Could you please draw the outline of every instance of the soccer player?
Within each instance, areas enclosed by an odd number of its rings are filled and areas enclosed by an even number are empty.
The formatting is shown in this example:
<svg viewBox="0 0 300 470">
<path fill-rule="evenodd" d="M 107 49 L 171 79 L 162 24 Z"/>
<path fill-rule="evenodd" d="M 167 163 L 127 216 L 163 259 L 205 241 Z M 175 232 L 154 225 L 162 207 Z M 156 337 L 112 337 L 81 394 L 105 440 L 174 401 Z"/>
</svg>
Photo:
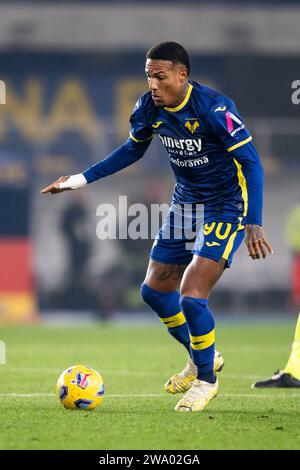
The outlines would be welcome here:
<svg viewBox="0 0 300 470">
<path fill-rule="evenodd" d="M 258 381 L 252 384 L 252 388 L 300 388 L 300 315 L 299 313 L 296 326 L 293 344 L 292 345 L 292 349 L 287 363 L 283 371 L 277 370 L 271 378 L 264 381 Z"/>
<path fill-rule="evenodd" d="M 223 361 L 221 355 L 215 352 L 215 322 L 208 305 L 208 298 L 218 279 L 231 264 L 233 256 L 244 238 L 251 258 L 255 260 L 265 258 L 268 252 L 273 252 L 262 227 L 263 183 L 263 169 L 250 134 L 231 99 L 217 91 L 189 80 L 190 60 L 188 53 L 181 45 L 174 42 L 165 42 L 154 45 L 147 53 L 145 70 L 150 90 L 139 98 L 130 118 L 131 128 L 127 142 L 112 152 L 108 157 L 79 174 L 60 178 L 41 192 L 53 194 L 80 187 L 121 170 L 142 158 L 156 133 L 166 150 L 177 181 L 169 213 L 154 242 L 145 279 L 141 287 L 142 298 L 150 305 L 171 333 L 187 350 L 190 356 L 186 368 L 180 373 L 174 375 L 164 386 L 168 393 L 187 392 L 175 407 L 176 412 L 202 411 L 218 391 L 218 380 L 215 372 L 222 367 Z M 196 233 L 193 245 L 187 249 L 185 232 L 180 238 L 175 234 L 178 220 L 177 212 L 187 205 L 192 206 L 191 212 L 186 218 Z M 198 205 L 204 205 L 204 219 L 200 225 L 196 215 Z"/>
</svg>

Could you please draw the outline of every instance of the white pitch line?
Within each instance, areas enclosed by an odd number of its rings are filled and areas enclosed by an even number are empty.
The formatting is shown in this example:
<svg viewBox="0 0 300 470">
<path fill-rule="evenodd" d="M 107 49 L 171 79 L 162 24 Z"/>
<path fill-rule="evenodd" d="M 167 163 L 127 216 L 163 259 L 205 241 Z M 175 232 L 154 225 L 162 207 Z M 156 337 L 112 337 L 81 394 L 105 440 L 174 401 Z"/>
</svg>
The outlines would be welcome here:
<svg viewBox="0 0 300 470">
<path fill-rule="evenodd" d="M 123 376 L 146 376 L 161 377 L 169 375 L 172 375 L 173 372 L 165 373 L 145 371 L 139 371 L 119 370 L 113 371 L 115 370 L 102 370 L 98 372 L 103 375 L 108 374 Z M 16 372 L 20 371 L 25 372 L 35 372 L 39 373 L 43 372 L 48 373 L 60 373 L 63 371 L 58 368 L 45 368 L 15 367 L 11 367 L 7 366 L 6 372 Z M 230 379 L 251 380 L 258 379 L 258 375 L 244 374 L 230 373 L 222 372 L 221 377 Z"/>
<path fill-rule="evenodd" d="M 283 394 L 260 394 L 252 393 L 254 394 L 246 393 L 220 393 L 219 398 L 227 397 L 254 398 L 300 398 L 300 391 L 299 393 Z M 162 398 L 168 396 L 165 394 L 161 394 L 150 393 L 146 394 L 111 394 L 105 395 L 105 398 Z M 55 397 L 56 395 L 52 393 L 0 393 L 0 397 L 30 398 L 39 397 Z"/>
<path fill-rule="evenodd" d="M 262 394 L 244 394 L 224 393 L 220 393 L 219 397 L 235 397 L 258 398 L 291 398 L 289 397 L 298 398 L 299 400 L 300 394 L 286 394 L 274 395 L 270 394 L 266 395 Z M 159 398 L 162 397 L 166 397 L 166 394 L 113 394 L 105 396 L 108 398 L 129 398 L 133 397 L 140 398 L 155 397 Z"/>
<path fill-rule="evenodd" d="M 250 394 L 244 393 L 246 394 L 240 393 L 220 393 L 219 397 L 238 397 L 245 398 L 243 397 L 250 398 L 296 398 L 300 399 L 300 391 L 299 393 L 289 394 L 257 394 L 253 393 L 253 394 L 248 393 Z"/>
<path fill-rule="evenodd" d="M 0 397 L 7 397 L 24 398 L 43 397 L 49 397 L 56 396 L 55 394 L 51 393 L 0 393 Z"/>
</svg>

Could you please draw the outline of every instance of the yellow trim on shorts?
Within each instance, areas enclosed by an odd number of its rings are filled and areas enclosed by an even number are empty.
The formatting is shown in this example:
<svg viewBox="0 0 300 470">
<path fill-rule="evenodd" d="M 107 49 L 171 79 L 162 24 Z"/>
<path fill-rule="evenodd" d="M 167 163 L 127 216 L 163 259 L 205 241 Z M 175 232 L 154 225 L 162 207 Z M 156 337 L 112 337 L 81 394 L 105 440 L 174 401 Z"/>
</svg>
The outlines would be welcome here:
<svg viewBox="0 0 300 470">
<path fill-rule="evenodd" d="M 233 247 L 234 241 L 236 237 L 238 230 L 238 228 L 230 237 L 223 254 L 222 257 L 223 258 L 226 260 L 228 260 L 228 259 Z"/>
<path fill-rule="evenodd" d="M 245 227 L 241 224 L 242 218 L 243 217 L 239 217 L 239 224 L 235 232 L 233 232 L 229 239 L 228 243 L 226 245 L 224 252 L 222 256 L 225 260 L 228 260 L 230 254 L 233 248 L 233 245 L 238 231 L 245 229 L 243 228 Z"/>
</svg>

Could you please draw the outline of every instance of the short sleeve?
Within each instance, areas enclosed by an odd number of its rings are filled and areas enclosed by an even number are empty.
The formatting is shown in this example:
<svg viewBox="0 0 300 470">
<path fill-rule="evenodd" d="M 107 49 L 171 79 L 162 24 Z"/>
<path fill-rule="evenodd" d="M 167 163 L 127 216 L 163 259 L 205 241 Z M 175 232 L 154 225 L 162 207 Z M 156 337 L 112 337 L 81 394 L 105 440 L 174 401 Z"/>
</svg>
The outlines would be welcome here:
<svg viewBox="0 0 300 470">
<path fill-rule="evenodd" d="M 152 138 L 153 134 L 152 130 L 151 125 L 147 116 L 147 112 L 146 105 L 143 101 L 141 96 L 137 102 L 130 117 L 130 122 L 131 126 L 130 133 L 130 137 L 133 141 L 138 142 L 143 142 Z"/>
<path fill-rule="evenodd" d="M 207 114 L 207 122 L 208 126 L 220 140 L 224 145 L 227 151 L 230 152 L 246 144 L 252 140 L 252 137 L 239 114 L 233 101 L 227 99 L 212 106 Z"/>
</svg>

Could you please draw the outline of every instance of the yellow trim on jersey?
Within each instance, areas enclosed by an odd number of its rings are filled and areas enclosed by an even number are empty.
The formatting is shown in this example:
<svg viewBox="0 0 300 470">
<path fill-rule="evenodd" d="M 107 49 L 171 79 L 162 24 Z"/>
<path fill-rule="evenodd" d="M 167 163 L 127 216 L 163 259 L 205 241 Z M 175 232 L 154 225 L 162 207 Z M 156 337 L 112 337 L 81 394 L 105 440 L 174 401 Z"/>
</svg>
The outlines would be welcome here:
<svg viewBox="0 0 300 470">
<path fill-rule="evenodd" d="M 186 96 L 182 102 L 181 104 L 176 107 L 172 108 L 168 107 L 164 107 L 164 109 L 170 112 L 176 112 L 180 110 L 186 105 L 190 98 L 191 93 L 193 88 L 193 85 L 189 84 L 189 87 Z"/>
<path fill-rule="evenodd" d="M 243 216 L 246 216 L 248 211 L 248 192 L 247 187 L 246 180 L 242 171 L 242 168 L 240 163 L 235 159 L 233 159 L 235 164 L 237 167 L 237 173 L 239 184 L 241 188 L 242 194 L 242 198 L 244 202 L 244 211 Z"/>
<path fill-rule="evenodd" d="M 246 139 L 228 148 L 227 149 L 228 152 L 232 152 L 231 151 L 244 145 L 252 140 L 252 136 L 251 136 Z"/>
<path fill-rule="evenodd" d="M 132 134 L 130 130 L 130 132 L 129 135 L 132 140 L 138 143 L 147 141 L 148 140 L 152 138 L 154 136 L 152 135 L 148 138 L 144 140 L 140 140 L 135 138 Z"/>
<path fill-rule="evenodd" d="M 185 323 L 185 318 L 182 312 L 181 311 L 175 315 L 168 317 L 159 319 L 169 328 L 179 327 L 180 326 Z"/>
<path fill-rule="evenodd" d="M 215 329 L 204 335 L 198 336 L 194 336 L 190 335 L 191 347 L 192 349 L 197 350 L 202 350 L 207 348 L 211 346 L 215 341 Z"/>
</svg>

